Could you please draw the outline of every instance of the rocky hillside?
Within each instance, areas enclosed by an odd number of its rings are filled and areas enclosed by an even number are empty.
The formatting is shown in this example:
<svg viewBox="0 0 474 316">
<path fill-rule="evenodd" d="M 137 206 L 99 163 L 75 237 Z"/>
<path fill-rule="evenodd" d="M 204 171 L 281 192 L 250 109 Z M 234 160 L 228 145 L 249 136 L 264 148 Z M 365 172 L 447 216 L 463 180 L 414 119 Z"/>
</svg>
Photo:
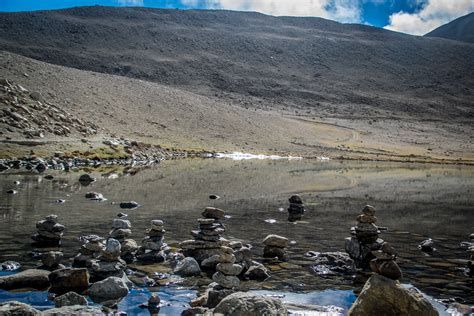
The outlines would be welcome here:
<svg viewBox="0 0 474 316">
<path fill-rule="evenodd" d="M 449 39 L 454 40 L 471 43 L 474 43 L 474 12 L 456 19 L 451 22 L 441 26 L 425 35 L 427 37 L 435 37 Z"/>
<path fill-rule="evenodd" d="M 404 117 L 438 119 L 464 119 L 473 115 L 474 95 L 474 77 L 470 70 L 474 68 L 474 47 L 468 44 L 423 37 L 416 37 L 362 25 L 342 24 L 318 18 L 275 17 L 245 12 L 164 10 L 143 8 L 116 8 L 94 6 L 55 11 L 11 13 L 0 13 L 0 49 L 12 52 L 47 62 L 75 68 L 142 79 L 221 99 L 248 108 L 275 109 L 326 117 Z"/>
</svg>

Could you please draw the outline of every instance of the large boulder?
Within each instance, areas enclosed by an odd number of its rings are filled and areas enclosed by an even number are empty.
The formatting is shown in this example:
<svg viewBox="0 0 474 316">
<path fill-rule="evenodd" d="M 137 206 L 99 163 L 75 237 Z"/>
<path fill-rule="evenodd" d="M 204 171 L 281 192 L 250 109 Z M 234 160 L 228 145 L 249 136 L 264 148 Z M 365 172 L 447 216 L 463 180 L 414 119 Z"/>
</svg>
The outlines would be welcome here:
<svg viewBox="0 0 474 316">
<path fill-rule="evenodd" d="M 16 274 L 5 276 L 0 277 L 0 289 L 9 290 L 15 290 L 20 289 L 31 288 L 39 290 L 44 290 L 50 286 L 50 282 L 48 278 L 50 272 L 45 270 L 35 269 L 30 269 L 23 271 Z"/>
<path fill-rule="evenodd" d="M 288 311 L 284 305 L 280 300 L 276 299 L 243 292 L 236 292 L 226 297 L 218 304 L 214 310 L 215 315 L 219 313 L 228 316 L 249 316 L 272 315 L 287 315 Z"/>
<path fill-rule="evenodd" d="M 101 281 L 95 283 L 90 286 L 89 291 L 89 295 L 92 300 L 97 303 L 102 303 L 110 301 L 116 301 L 120 300 L 128 294 L 129 289 L 124 279 L 116 277 L 109 277 Z"/>
<path fill-rule="evenodd" d="M 52 272 L 49 276 L 51 287 L 50 291 L 56 293 L 66 293 L 70 291 L 76 291 L 80 292 L 88 288 L 89 284 L 89 274 L 87 268 L 66 268 L 64 269 L 59 269 Z"/>
<path fill-rule="evenodd" d="M 7 301 L 9 302 L 0 303 L 0 315 L 5 316 L 20 316 L 18 315 L 27 316 L 31 316 L 42 315 L 40 311 L 27 304 L 15 301 Z"/>
<path fill-rule="evenodd" d="M 366 283 L 359 296 L 350 309 L 348 313 L 349 316 L 370 315 L 401 316 L 405 315 L 436 316 L 438 313 L 428 300 L 414 288 L 408 289 L 404 287 L 398 282 L 380 275 L 373 275 Z"/>
<path fill-rule="evenodd" d="M 196 276 L 200 274 L 201 270 L 199 264 L 194 258 L 190 257 L 186 257 L 178 263 L 174 270 L 174 273 L 185 277 L 192 276 Z"/>
</svg>

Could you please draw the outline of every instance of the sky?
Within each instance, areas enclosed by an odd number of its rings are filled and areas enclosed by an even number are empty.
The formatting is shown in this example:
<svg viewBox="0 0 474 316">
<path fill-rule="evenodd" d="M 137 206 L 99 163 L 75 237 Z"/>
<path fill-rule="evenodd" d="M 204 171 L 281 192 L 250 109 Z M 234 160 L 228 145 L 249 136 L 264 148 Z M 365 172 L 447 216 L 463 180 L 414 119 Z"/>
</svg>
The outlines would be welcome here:
<svg viewBox="0 0 474 316">
<path fill-rule="evenodd" d="M 277 16 L 314 16 L 338 21 L 344 23 L 358 23 L 381 27 L 391 30 L 416 35 L 423 35 L 434 29 L 459 17 L 474 11 L 474 0 L 0 0 L 0 11 L 12 12 L 19 11 L 45 10 L 67 8 L 77 6 L 102 5 L 113 6 L 140 6 L 158 8 L 200 9 L 223 9 L 243 11 L 254 11 Z"/>
</svg>

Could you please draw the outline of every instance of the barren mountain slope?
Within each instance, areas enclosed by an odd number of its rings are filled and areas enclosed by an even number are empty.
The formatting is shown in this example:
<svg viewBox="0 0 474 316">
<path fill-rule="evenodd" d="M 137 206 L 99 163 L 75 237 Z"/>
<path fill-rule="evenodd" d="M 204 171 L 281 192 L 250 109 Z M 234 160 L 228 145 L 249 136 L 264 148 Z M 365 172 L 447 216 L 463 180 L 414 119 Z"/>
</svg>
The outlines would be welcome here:
<svg viewBox="0 0 474 316">
<path fill-rule="evenodd" d="M 2 155 L 27 153 L 32 149 L 37 153 L 51 154 L 56 150 L 64 151 L 97 149 L 104 146 L 103 141 L 112 137 L 122 137 L 146 143 L 188 150 L 241 151 L 245 152 L 303 156 L 307 157 L 322 156 L 371 159 L 384 159 L 410 161 L 442 161 L 446 159 L 454 163 L 461 159 L 466 162 L 474 162 L 472 141 L 473 127 L 470 121 L 452 123 L 433 120 L 411 120 L 401 121 L 395 118 L 335 119 L 312 118 L 304 115 L 290 116 L 275 112 L 237 107 L 218 97 L 208 97 L 146 81 L 74 69 L 42 62 L 6 52 L 0 52 L 0 77 L 29 90 L 15 103 L 0 100 L 1 113 Z M 50 120 L 44 125 L 43 116 L 36 117 L 44 137 L 26 134 L 24 129 L 3 125 L 11 121 L 12 113 L 19 113 L 32 120 L 31 112 L 35 113 L 31 107 L 35 107 L 33 97 L 68 118 L 73 117 L 75 122 L 85 122 L 94 128 L 94 134 L 78 136 L 75 132 L 55 134 L 57 127 L 63 128 L 60 121 Z M 80 138 L 86 138 L 88 143 L 81 142 Z"/>
<path fill-rule="evenodd" d="M 117 74 L 173 86 L 199 94 L 218 98 L 244 107 L 294 111 L 314 116 L 347 118 L 392 117 L 419 119 L 455 120 L 472 118 L 474 105 L 474 58 L 474 45 L 425 37 L 416 37 L 361 25 L 342 24 L 318 18 L 272 17 L 256 13 L 221 11 L 188 11 L 139 8 L 114 8 L 96 6 L 53 11 L 0 14 L 0 49 L 6 50 L 51 63 L 104 73 Z"/>
<path fill-rule="evenodd" d="M 430 32 L 425 35 L 427 37 L 435 37 L 449 39 L 454 40 L 471 43 L 474 43 L 474 12 L 469 14 L 468 14 L 446 24 L 441 26 Z"/>
</svg>

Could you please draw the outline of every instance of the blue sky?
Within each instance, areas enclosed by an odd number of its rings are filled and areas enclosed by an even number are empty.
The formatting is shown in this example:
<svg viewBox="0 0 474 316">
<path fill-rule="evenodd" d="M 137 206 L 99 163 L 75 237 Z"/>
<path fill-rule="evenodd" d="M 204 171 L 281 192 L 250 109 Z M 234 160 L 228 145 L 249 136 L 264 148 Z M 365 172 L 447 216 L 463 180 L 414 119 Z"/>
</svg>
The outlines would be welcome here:
<svg viewBox="0 0 474 316">
<path fill-rule="evenodd" d="M 99 5 L 116 6 L 141 6 L 159 8 L 201 9 L 224 9 L 248 11 L 255 11 L 278 16 L 282 15 L 299 16 L 316 16 L 330 19 L 346 23 L 362 23 L 393 30 L 418 35 L 423 34 L 458 17 L 474 11 L 474 0 L 0 0 L 0 11 L 9 11 L 7 12 L 58 9 L 79 6 Z"/>
</svg>

